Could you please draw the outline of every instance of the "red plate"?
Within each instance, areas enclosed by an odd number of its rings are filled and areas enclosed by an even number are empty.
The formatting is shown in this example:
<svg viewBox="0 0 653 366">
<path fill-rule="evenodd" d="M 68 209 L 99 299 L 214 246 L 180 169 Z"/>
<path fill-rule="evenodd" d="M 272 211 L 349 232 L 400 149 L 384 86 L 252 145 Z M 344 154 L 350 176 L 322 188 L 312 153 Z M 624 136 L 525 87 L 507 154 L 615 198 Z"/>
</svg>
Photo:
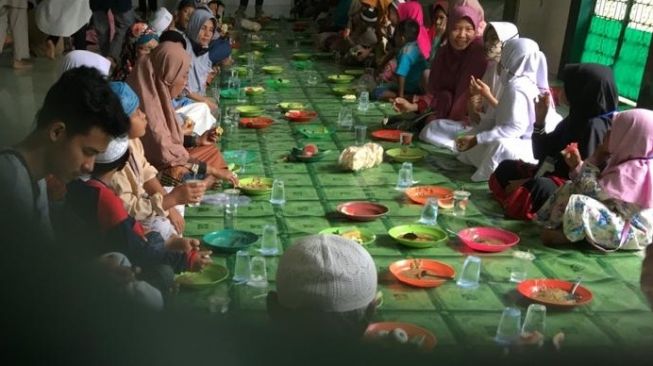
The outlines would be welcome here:
<svg viewBox="0 0 653 366">
<path fill-rule="evenodd" d="M 574 284 L 570 282 L 556 279 L 529 279 L 522 282 L 517 285 L 517 291 L 527 298 L 533 301 L 547 305 L 558 307 L 569 308 L 586 304 L 592 301 L 593 297 L 592 293 L 586 288 L 582 286 L 578 287 L 575 293 L 576 299 L 576 303 L 568 303 L 545 299 L 542 299 L 536 296 L 537 292 L 543 289 L 559 289 L 570 292 Z"/>
<path fill-rule="evenodd" d="M 461 241 L 474 250 L 485 252 L 500 252 L 506 250 L 519 243 L 520 237 L 516 234 L 512 232 L 498 228 L 488 227 L 474 227 L 461 230 L 458 235 Z"/>
<path fill-rule="evenodd" d="M 338 205 L 336 210 L 349 218 L 356 221 L 372 221 L 385 215 L 389 210 L 387 207 L 376 203 L 364 201 L 353 201 Z"/>
<path fill-rule="evenodd" d="M 240 120 L 240 124 L 241 126 L 246 128 L 261 129 L 265 128 L 269 126 L 273 123 L 273 119 L 266 117 L 256 117 L 252 118 L 241 118 Z"/>
<path fill-rule="evenodd" d="M 429 276 L 418 279 L 413 273 L 416 261 L 419 261 L 419 270 L 426 270 L 431 273 L 454 279 L 455 271 L 450 265 L 435 260 L 425 259 L 407 259 L 392 263 L 389 267 L 389 271 L 401 282 L 415 287 L 428 288 L 438 287 L 447 281 L 447 279 Z"/>
<path fill-rule="evenodd" d="M 372 137 L 382 140 L 395 142 L 399 142 L 400 140 L 400 134 L 404 131 L 388 129 L 384 129 L 382 130 L 378 130 L 371 133 Z"/>
<path fill-rule="evenodd" d="M 317 117 L 317 113 L 315 111 L 299 110 L 293 110 L 285 113 L 285 117 L 290 121 L 297 122 L 308 122 L 312 120 Z"/>
<path fill-rule="evenodd" d="M 409 340 L 408 345 L 410 341 L 416 337 L 422 336 L 424 337 L 420 349 L 424 351 L 430 351 L 436 346 L 437 340 L 433 333 L 423 328 L 409 323 L 395 322 L 380 322 L 378 323 L 373 323 L 369 325 L 364 334 L 364 339 L 371 341 L 378 341 L 383 340 L 379 334 L 381 332 L 391 332 L 397 328 L 401 328 L 407 333 Z"/>
<path fill-rule="evenodd" d="M 418 186 L 407 189 L 405 192 L 409 199 L 414 202 L 422 205 L 425 204 L 428 198 L 434 197 L 438 200 L 449 200 L 453 198 L 453 190 L 445 187 L 439 186 Z"/>
</svg>

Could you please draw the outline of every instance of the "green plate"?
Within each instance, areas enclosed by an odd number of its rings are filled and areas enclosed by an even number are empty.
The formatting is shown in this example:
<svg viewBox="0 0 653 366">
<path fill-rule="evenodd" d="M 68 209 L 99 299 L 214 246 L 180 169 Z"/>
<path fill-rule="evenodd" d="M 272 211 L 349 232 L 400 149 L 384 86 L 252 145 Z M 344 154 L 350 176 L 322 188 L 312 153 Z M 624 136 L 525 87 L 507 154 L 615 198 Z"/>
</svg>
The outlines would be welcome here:
<svg viewBox="0 0 653 366">
<path fill-rule="evenodd" d="M 446 243 L 448 239 L 447 233 L 438 227 L 422 225 L 401 225 L 392 228 L 387 232 L 391 237 L 403 245 L 415 248 L 427 248 Z M 433 239 L 428 241 L 417 241 L 403 238 L 403 235 L 408 233 L 423 234 L 429 235 Z"/>
<path fill-rule="evenodd" d="M 301 61 L 308 60 L 312 57 L 312 54 L 308 53 L 295 53 L 292 55 L 293 59 Z"/>
<path fill-rule="evenodd" d="M 354 76 L 360 76 L 364 74 L 364 70 L 362 69 L 350 69 L 344 71 L 344 74 Z"/>
<path fill-rule="evenodd" d="M 206 245 L 214 249 L 225 252 L 236 252 L 247 248 L 257 241 L 259 237 L 255 234 L 247 231 L 225 229 L 205 234 L 202 239 Z"/>
<path fill-rule="evenodd" d="M 303 156 L 303 150 L 300 148 L 293 148 L 290 154 L 292 159 L 296 161 L 303 162 L 316 162 L 322 160 L 325 156 L 331 150 L 323 150 L 318 148 L 318 153 L 308 157 Z"/>
<path fill-rule="evenodd" d="M 249 105 L 245 105 L 243 106 L 237 106 L 236 109 L 240 114 L 241 117 L 257 117 L 262 115 L 263 111 L 260 107 L 256 106 Z"/>
<path fill-rule="evenodd" d="M 280 109 L 284 111 L 295 110 L 301 110 L 305 109 L 306 106 L 304 104 L 297 102 L 282 102 L 277 105 Z"/>
<path fill-rule="evenodd" d="M 248 71 L 246 67 L 242 66 L 237 66 L 239 67 L 234 67 L 234 71 L 235 69 L 238 75 L 239 76 L 246 76 Z"/>
<path fill-rule="evenodd" d="M 255 48 L 261 49 L 265 49 L 269 47 L 269 45 L 267 41 L 261 40 L 254 40 L 250 42 L 250 45 Z"/>
<path fill-rule="evenodd" d="M 345 86 L 341 86 L 332 88 L 332 89 L 335 95 L 341 96 L 351 94 L 356 94 L 356 92 L 353 88 Z"/>
<path fill-rule="evenodd" d="M 334 132 L 326 127 L 318 125 L 312 125 L 304 126 L 296 130 L 305 137 L 311 139 L 322 139 L 329 138 Z"/>
<path fill-rule="evenodd" d="M 175 275 L 175 280 L 179 285 L 189 287 L 203 287 L 212 286 L 223 281 L 229 277 L 229 272 L 227 268 L 216 263 L 212 263 L 206 267 L 200 272 L 184 272 L 176 276 Z"/>
<path fill-rule="evenodd" d="M 395 148 L 386 151 L 386 154 L 392 159 L 399 162 L 415 162 L 420 160 L 424 158 L 427 154 L 427 152 L 419 148 L 409 148 L 405 149 L 399 148 Z"/>
<path fill-rule="evenodd" d="M 239 90 L 235 89 L 221 89 L 220 92 L 220 97 L 226 99 L 234 99 L 238 98 L 239 92 Z"/>
<path fill-rule="evenodd" d="M 279 66 L 274 66 L 270 65 L 272 66 L 265 66 L 260 69 L 265 73 L 270 74 L 279 74 L 283 72 L 284 71 L 283 67 Z"/>
<path fill-rule="evenodd" d="M 255 87 L 246 87 L 245 90 L 246 94 L 249 95 L 260 95 L 265 93 L 265 89 L 259 86 Z M 255 88 L 261 88 L 259 89 L 253 89 Z"/>
<path fill-rule="evenodd" d="M 239 155 L 241 150 L 228 150 L 222 152 L 223 157 L 227 164 L 233 164 L 238 167 L 243 162 L 237 161 L 240 157 Z M 256 152 L 252 150 L 247 150 L 246 163 L 249 164 L 256 160 Z"/>
<path fill-rule="evenodd" d="M 271 192 L 272 188 L 273 179 L 265 177 L 248 177 L 240 179 L 238 188 L 243 192 L 248 195 L 263 195 Z M 265 186 L 261 187 L 254 187 L 248 186 L 256 181 L 260 181 Z"/>
<path fill-rule="evenodd" d="M 291 63 L 293 66 L 294 67 L 299 70 L 305 70 L 310 68 L 313 66 L 313 62 L 309 60 L 305 60 L 307 61 L 292 61 Z"/>
<path fill-rule="evenodd" d="M 318 233 L 321 234 L 328 234 L 341 235 L 353 231 L 359 231 L 361 235 L 361 242 L 358 242 L 362 245 L 368 245 L 373 243 L 376 239 L 376 235 L 369 230 L 364 228 L 360 228 L 355 226 L 349 226 L 347 227 L 331 227 L 323 230 Z"/>
<path fill-rule="evenodd" d="M 258 51 L 253 51 L 251 52 L 245 53 L 238 56 L 239 59 L 242 60 L 246 61 L 248 56 L 248 54 L 253 53 L 256 60 L 262 58 L 263 54 L 262 52 Z"/>
<path fill-rule="evenodd" d="M 278 89 L 282 87 L 286 87 L 290 85 L 291 81 L 288 79 L 276 78 L 278 79 L 269 79 L 265 81 L 266 85 L 271 88 L 276 89 Z"/>
<path fill-rule="evenodd" d="M 350 75 L 342 74 L 335 74 L 333 75 L 329 75 L 327 78 L 330 82 L 335 83 L 350 83 L 355 77 Z"/>
</svg>

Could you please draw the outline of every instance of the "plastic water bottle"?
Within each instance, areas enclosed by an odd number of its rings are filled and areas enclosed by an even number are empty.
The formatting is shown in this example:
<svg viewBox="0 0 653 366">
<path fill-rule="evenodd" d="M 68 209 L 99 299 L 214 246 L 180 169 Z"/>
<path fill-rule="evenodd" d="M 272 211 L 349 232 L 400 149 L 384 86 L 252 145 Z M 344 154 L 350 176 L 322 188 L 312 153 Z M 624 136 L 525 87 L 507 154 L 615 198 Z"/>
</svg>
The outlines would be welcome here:
<svg viewBox="0 0 653 366">
<path fill-rule="evenodd" d="M 369 92 L 365 91 L 361 91 L 358 101 L 358 111 L 365 112 L 367 112 L 369 108 Z"/>
</svg>

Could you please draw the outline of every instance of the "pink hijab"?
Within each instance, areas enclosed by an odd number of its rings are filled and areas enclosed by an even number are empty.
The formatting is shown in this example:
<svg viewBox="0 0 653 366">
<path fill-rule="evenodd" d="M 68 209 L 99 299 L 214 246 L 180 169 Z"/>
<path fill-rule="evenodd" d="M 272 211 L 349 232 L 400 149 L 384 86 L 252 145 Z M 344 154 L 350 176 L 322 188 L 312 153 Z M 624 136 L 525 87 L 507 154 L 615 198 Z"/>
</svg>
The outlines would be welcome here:
<svg viewBox="0 0 653 366">
<path fill-rule="evenodd" d="M 430 104 L 436 118 L 445 118 L 460 121 L 465 121 L 467 112 L 467 103 L 469 96 L 469 80 L 472 75 L 478 78 L 482 77 L 487 66 L 487 60 L 482 38 L 478 37 L 464 50 L 455 50 L 449 42 L 440 48 L 436 56 L 431 63 L 431 69 L 427 91 L 432 98 Z M 453 25 L 463 19 L 467 19 L 476 28 L 480 21 L 479 14 L 474 8 L 467 6 L 456 6 L 449 13 L 447 29 L 453 29 Z"/>
<path fill-rule="evenodd" d="M 613 121 L 609 144 L 611 156 L 599 179 L 599 183 L 607 194 L 622 201 L 636 204 L 645 209 L 653 207 L 653 111 L 642 109 L 634 109 L 618 113 Z"/>
<path fill-rule="evenodd" d="M 428 30 L 424 26 L 422 5 L 418 2 L 408 2 L 399 4 L 397 9 L 399 21 L 403 21 L 409 19 L 416 21 L 420 28 L 417 40 L 417 44 L 424 58 L 428 60 L 431 52 L 431 40 L 428 34 Z"/>
</svg>

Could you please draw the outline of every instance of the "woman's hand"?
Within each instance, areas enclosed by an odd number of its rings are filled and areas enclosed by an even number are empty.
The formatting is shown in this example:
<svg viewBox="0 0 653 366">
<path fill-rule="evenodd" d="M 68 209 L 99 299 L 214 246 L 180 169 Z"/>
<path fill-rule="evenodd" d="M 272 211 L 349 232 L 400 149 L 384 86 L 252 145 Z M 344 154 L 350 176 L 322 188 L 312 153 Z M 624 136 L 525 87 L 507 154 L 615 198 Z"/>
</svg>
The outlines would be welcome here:
<svg viewBox="0 0 653 366">
<path fill-rule="evenodd" d="M 167 250 L 187 253 L 193 250 L 198 250 L 200 245 L 199 239 L 176 237 L 178 236 L 173 236 L 168 239 L 165 243 L 165 247 Z"/>
<path fill-rule="evenodd" d="M 195 123 L 192 119 L 187 117 L 187 118 L 184 119 L 184 122 L 182 127 L 182 131 L 184 135 L 192 135 L 194 130 Z"/>
<path fill-rule="evenodd" d="M 537 99 L 534 101 L 535 107 L 535 113 L 536 117 L 535 126 L 541 128 L 545 126 L 545 120 L 549 109 L 551 104 L 550 95 L 548 92 L 544 92 L 543 94 L 539 95 Z"/>
<path fill-rule="evenodd" d="M 472 75 L 470 78 L 470 85 L 469 87 L 471 95 L 480 95 L 485 98 L 489 99 L 494 97 L 491 90 L 489 86 L 480 79 L 476 78 Z"/>
<path fill-rule="evenodd" d="M 476 135 L 466 135 L 460 137 L 456 139 L 456 144 L 457 150 L 461 152 L 466 151 L 472 148 L 477 145 L 478 141 L 477 143 Z"/>
<path fill-rule="evenodd" d="M 579 150 L 576 148 L 566 148 L 560 152 L 563 156 L 565 163 L 567 164 L 571 171 L 573 171 L 583 162 Z"/>
<path fill-rule="evenodd" d="M 197 146 L 210 146 L 215 144 L 218 140 L 218 134 L 215 128 L 211 128 L 206 131 L 200 136 L 198 138 L 197 142 Z"/>
<path fill-rule="evenodd" d="M 175 199 L 176 204 L 199 203 L 204 195 L 206 188 L 204 182 L 196 181 L 197 182 L 186 183 L 178 185 L 168 194 L 172 194 Z"/>
<path fill-rule="evenodd" d="M 412 103 L 407 100 L 404 98 L 398 97 L 400 98 L 395 98 L 393 102 L 393 107 L 395 111 L 404 113 L 409 112 L 414 112 L 418 111 L 418 106 L 416 103 Z"/>
<path fill-rule="evenodd" d="M 191 267 L 191 271 L 195 272 L 199 272 L 205 268 L 208 265 L 212 263 L 211 254 L 213 253 L 210 251 L 200 251 L 195 255 L 197 255 L 197 259 L 193 261 L 192 262 Z"/>
</svg>

